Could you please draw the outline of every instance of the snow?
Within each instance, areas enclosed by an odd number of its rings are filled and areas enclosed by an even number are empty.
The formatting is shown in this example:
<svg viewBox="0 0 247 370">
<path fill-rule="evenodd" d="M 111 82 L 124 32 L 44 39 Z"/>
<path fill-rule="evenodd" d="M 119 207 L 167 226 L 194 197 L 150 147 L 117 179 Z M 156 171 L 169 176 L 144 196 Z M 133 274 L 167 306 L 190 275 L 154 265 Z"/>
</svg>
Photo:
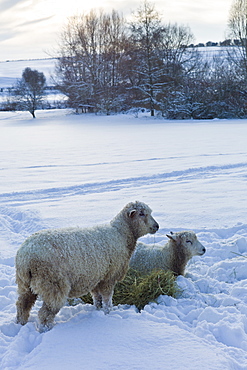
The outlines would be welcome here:
<svg viewBox="0 0 247 370">
<path fill-rule="evenodd" d="M 35 121 L 28 112 L 0 112 L 0 305 L 0 368 L 5 370 L 24 369 L 64 369 L 83 368 L 88 370 L 131 369 L 145 370 L 172 369 L 187 370 L 198 369 L 247 369 L 247 227 L 246 216 L 247 194 L 246 190 L 247 168 L 247 120 L 181 121 L 171 121 L 143 116 L 136 118 L 129 114 L 112 116 L 74 115 L 68 110 L 38 111 Z M 186 275 L 176 278 L 182 293 L 176 298 L 161 296 L 138 314 L 134 306 L 118 305 L 108 316 L 88 305 L 64 306 L 55 319 L 56 324 L 52 330 L 42 334 L 37 331 L 37 312 L 42 302 L 38 301 L 33 309 L 28 323 L 24 326 L 15 323 L 16 307 L 16 292 L 14 260 L 17 249 L 30 234 L 44 228 L 71 226 L 89 226 L 109 221 L 127 202 L 137 200 L 146 202 L 153 210 L 153 215 L 160 225 L 159 233 L 142 238 L 146 243 L 163 245 L 167 240 L 166 232 L 193 229 L 207 250 L 203 257 L 196 256 L 187 264 Z"/>
<path fill-rule="evenodd" d="M 47 80 L 47 84 L 53 85 L 51 77 L 54 73 L 55 66 L 56 60 L 55 58 L 48 58 L 46 59 L 38 59 L 22 60 L 4 61 L 0 61 L 0 88 L 5 88 L 12 87 L 16 82 L 16 80 L 21 78 L 23 70 L 28 67 L 32 69 L 38 70 L 39 72 L 43 72 Z"/>
<path fill-rule="evenodd" d="M 18 60 L 8 61 L 0 61 L 0 105 L 8 100 L 10 96 L 9 89 L 16 85 L 18 79 L 21 79 L 23 71 L 28 67 L 32 69 L 37 70 L 45 74 L 46 80 L 46 84 L 50 87 L 45 90 L 44 103 L 49 103 L 51 107 L 57 107 L 59 103 L 61 107 L 66 100 L 67 100 L 66 96 L 61 93 L 57 90 L 53 89 L 54 85 L 53 76 L 54 78 L 56 59 L 54 58 L 49 58 L 45 59 Z"/>
</svg>

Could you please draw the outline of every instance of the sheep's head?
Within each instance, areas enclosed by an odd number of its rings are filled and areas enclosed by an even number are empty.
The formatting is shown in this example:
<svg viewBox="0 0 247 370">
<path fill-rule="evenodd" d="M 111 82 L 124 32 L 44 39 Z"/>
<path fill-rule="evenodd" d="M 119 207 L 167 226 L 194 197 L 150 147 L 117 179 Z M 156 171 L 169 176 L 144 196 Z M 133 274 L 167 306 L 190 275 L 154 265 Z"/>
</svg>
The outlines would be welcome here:
<svg viewBox="0 0 247 370">
<path fill-rule="evenodd" d="M 126 214 L 128 218 L 131 222 L 129 222 L 133 225 L 132 230 L 133 228 L 136 232 L 138 238 L 149 233 L 152 234 L 156 233 L 159 228 L 159 225 L 151 215 L 152 211 L 149 207 L 149 206 L 144 203 L 137 201 L 135 202 L 129 203 L 125 208 L 126 210 Z"/>
<path fill-rule="evenodd" d="M 198 255 L 202 256 L 206 251 L 206 249 L 198 240 L 196 234 L 192 231 L 180 231 L 182 232 L 177 232 L 175 233 L 171 232 L 170 235 L 168 233 L 167 236 L 168 238 L 174 241 L 177 246 L 182 247 L 188 256 L 192 257 Z"/>
</svg>

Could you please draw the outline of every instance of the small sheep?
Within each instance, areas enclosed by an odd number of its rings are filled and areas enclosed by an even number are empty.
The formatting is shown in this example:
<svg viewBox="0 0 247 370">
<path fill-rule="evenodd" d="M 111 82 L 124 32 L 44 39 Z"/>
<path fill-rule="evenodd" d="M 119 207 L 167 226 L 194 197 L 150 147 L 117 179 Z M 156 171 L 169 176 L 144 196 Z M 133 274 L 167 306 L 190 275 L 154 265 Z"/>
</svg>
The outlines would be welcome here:
<svg viewBox="0 0 247 370">
<path fill-rule="evenodd" d="M 130 258 L 134 250 L 138 238 L 148 233 L 154 234 L 160 227 L 151 215 L 151 209 L 145 204 L 137 201 L 130 203 L 108 224 L 91 228 L 71 228 L 48 230 L 44 230 L 31 235 L 22 245 L 16 254 L 16 282 L 18 286 L 17 315 L 17 322 L 23 325 L 27 323 L 30 311 L 38 296 L 43 300 L 43 304 L 38 314 L 42 331 L 52 328 L 54 318 L 64 304 L 67 297 L 79 297 L 91 291 L 94 304 L 97 308 L 103 307 L 105 314 L 109 312 L 112 306 L 112 297 L 115 283 L 123 278 L 127 271 Z"/>
<path fill-rule="evenodd" d="M 202 256 L 206 251 L 205 247 L 198 241 L 196 234 L 192 231 L 182 231 L 174 233 L 172 231 L 171 234 L 166 236 L 170 239 L 163 247 L 157 246 L 152 247 L 141 242 L 138 242 L 135 251 L 132 256 L 129 264 L 130 268 L 134 269 L 143 273 L 150 273 L 154 269 L 172 270 L 176 275 L 184 275 L 185 267 L 187 263 L 193 256 L 198 255 Z"/>
</svg>

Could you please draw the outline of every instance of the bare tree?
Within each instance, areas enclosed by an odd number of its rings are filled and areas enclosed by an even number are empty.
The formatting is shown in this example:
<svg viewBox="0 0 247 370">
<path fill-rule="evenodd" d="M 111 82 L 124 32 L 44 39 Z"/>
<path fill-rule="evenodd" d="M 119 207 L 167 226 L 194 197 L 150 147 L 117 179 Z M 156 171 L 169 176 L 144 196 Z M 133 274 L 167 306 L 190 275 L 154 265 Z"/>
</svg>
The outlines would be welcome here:
<svg viewBox="0 0 247 370">
<path fill-rule="evenodd" d="M 125 40 L 125 27 L 123 19 L 114 9 L 111 14 L 107 14 L 102 11 L 91 10 L 88 14 L 84 14 L 70 18 L 68 23 L 62 35 L 59 50 L 60 57 L 57 65 L 56 72 L 58 83 L 61 89 L 68 97 L 72 106 L 80 104 L 90 104 L 94 106 L 96 110 L 108 110 L 113 105 L 117 95 L 116 91 L 121 84 L 120 66 Z"/>
<path fill-rule="evenodd" d="M 35 112 L 42 102 L 44 96 L 44 92 L 46 81 L 46 79 L 43 73 L 36 70 L 32 70 L 31 68 L 27 67 L 22 74 L 22 78 L 17 81 L 16 86 L 14 86 L 13 93 L 15 100 L 17 104 L 17 108 L 29 111 L 32 115 L 35 119 Z"/>
<path fill-rule="evenodd" d="M 230 58 L 234 61 L 238 68 L 244 73 L 245 77 L 247 76 L 247 0 L 234 0 L 230 9 L 228 23 L 229 37 L 235 41 L 235 46 L 230 48 L 229 51 Z"/>
<path fill-rule="evenodd" d="M 145 0 L 142 5 L 138 9 L 130 26 L 131 28 L 131 49 L 129 52 L 132 62 L 130 66 L 130 78 L 134 83 L 133 88 L 138 90 L 137 100 L 141 98 L 142 102 L 146 102 L 150 110 L 152 116 L 154 116 L 154 112 L 156 104 L 156 98 L 157 94 L 160 90 L 161 83 L 162 57 L 160 52 L 162 44 L 162 29 L 161 20 L 158 13 L 155 9 L 154 5 Z"/>
<path fill-rule="evenodd" d="M 191 32 L 189 27 L 181 25 L 173 24 L 168 24 L 163 27 L 162 51 L 164 64 L 163 73 L 166 73 L 168 81 L 180 82 L 180 78 L 184 73 L 188 73 L 196 68 L 198 62 L 199 56 L 197 51 L 192 48 L 189 48 L 189 46 L 192 42 L 194 38 L 193 34 Z"/>
<path fill-rule="evenodd" d="M 169 94 L 176 84 L 181 84 L 185 74 L 193 70 L 198 62 L 198 54 L 193 50 L 188 48 L 194 39 L 189 27 L 179 26 L 176 24 L 163 24 L 160 17 L 153 4 L 145 0 L 140 8 L 139 8 L 131 25 L 132 55 L 131 53 L 132 67 L 130 73 L 131 79 L 133 82 L 133 87 L 138 91 L 136 99 L 147 105 L 154 116 L 154 109 L 160 109 L 163 104 L 164 96 Z"/>
</svg>

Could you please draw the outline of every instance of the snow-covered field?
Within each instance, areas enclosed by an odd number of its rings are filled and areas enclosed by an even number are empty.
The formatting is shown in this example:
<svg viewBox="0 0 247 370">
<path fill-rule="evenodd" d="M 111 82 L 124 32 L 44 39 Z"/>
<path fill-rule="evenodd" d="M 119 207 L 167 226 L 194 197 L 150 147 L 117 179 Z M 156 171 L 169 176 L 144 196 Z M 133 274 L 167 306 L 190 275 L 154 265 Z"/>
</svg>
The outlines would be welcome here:
<svg viewBox="0 0 247 370">
<path fill-rule="evenodd" d="M 247 369 L 247 157 L 247 120 L 181 121 L 168 121 L 143 117 L 135 118 L 130 115 L 105 116 L 85 115 L 76 116 L 62 110 L 37 112 L 37 119 L 33 120 L 28 112 L 18 113 L 0 112 L 0 347 L 0 369 L 45 369 L 126 370 L 203 369 L 208 370 Z M 56 317 L 56 324 L 50 332 L 40 334 L 36 329 L 39 301 L 34 308 L 28 324 L 23 327 L 15 323 L 15 310 L 16 293 L 14 259 L 17 250 L 24 239 L 32 233 L 43 228 L 70 226 L 88 226 L 109 221 L 126 203 L 137 199 L 146 202 L 153 210 L 153 215 L 160 225 L 160 230 L 156 235 L 142 238 L 151 246 L 155 243 L 166 243 L 166 232 L 187 229 L 193 229 L 207 250 L 203 257 L 194 257 L 187 267 L 187 275 L 176 279 L 183 292 L 177 299 L 162 295 L 156 303 L 149 303 L 141 313 L 137 313 L 134 307 L 118 306 L 108 316 L 88 305 L 65 306 Z"/>
<path fill-rule="evenodd" d="M 46 59 L 15 60 L 5 61 L 0 61 L 0 88 L 6 88 L 11 87 L 15 84 L 17 79 L 21 78 L 23 70 L 27 67 L 38 70 L 39 72 L 43 72 L 46 78 L 48 86 L 54 84 L 51 77 L 55 72 L 56 58 L 47 57 Z M 217 55 L 217 56 L 221 57 L 225 57 L 230 49 L 229 47 L 200 47 L 196 49 L 201 53 L 201 54 L 205 60 L 210 60 Z"/>
<path fill-rule="evenodd" d="M 46 83 L 49 88 L 45 90 L 44 102 L 49 103 L 51 107 L 55 107 L 60 106 L 65 102 L 66 98 L 63 94 L 56 90 L 53 90 L 54 82 L 53 80 L 55 71 L 56 58 L 48 58 L 47 59 L 19 60 L 4 62 L 0 60 L 0 107 L 1 109 L 1 104 L 5 103 L 10 97 L 9 88 L 12 88 L 16 83 L 18 79 L 21 79 L 24 69 L 28 67 L 34 70 L 44 73 L 46 79 Z"/>
<path fill-rule="evenodd" d="M 6 88 L 11 87 L 15 84 L 17 79 L 21 78 L 23 70 L 27 67 L 43 72 L 46 78 L 48 85 L 52 84 L 51 76 L 54 74 L 54 71 L 56 59 L 50 58 L 45 59 L 34 60 L 24 60 L 4 61 L 0 61 L 0 88 Z"/>
</svg>

